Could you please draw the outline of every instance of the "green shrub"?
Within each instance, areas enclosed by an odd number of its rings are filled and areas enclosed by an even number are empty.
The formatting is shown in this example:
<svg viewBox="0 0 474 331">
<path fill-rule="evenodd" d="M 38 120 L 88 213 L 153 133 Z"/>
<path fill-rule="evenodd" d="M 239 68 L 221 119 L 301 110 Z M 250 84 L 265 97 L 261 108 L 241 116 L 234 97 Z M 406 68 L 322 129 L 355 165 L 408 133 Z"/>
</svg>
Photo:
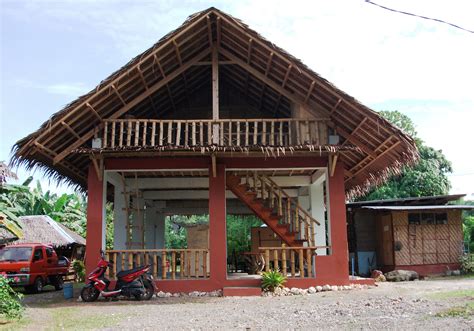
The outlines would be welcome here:
<svg viewBox="0 0 474 331">
<path fill-rule="evenodd" d="M 460 257 L 461 271 L 466 274 L 473 273 L 474 273 L 474 255 L 470 254 L 465 254 Z"/>
<path fill-rule="evenodd" d="M 9 284 L 9 280 L 1 274 L 0 277 L 0 316 L 9 319 L 19 319 L 22 317 L 24 309 L 19 301 L 22 297 L 22 294 L 16 292 Z"/>
<path fill-rule="evenodd" d="M 76 281 L 79 282 L 83 282 L 85 279 L 85 268 L 84 263 L 80 260 L 75 260 L 72 262 L 72 266 L 76 276 Z"/>
<path fill-rule="evenodd" d="M 262 285 L 261 285 L 263 290 L 266 291 L 274 292 L 276 288 L 282 288 L 287 279 L 279 270 L 270 270 L 270 271 L 262 273 Z"/>
</svg>

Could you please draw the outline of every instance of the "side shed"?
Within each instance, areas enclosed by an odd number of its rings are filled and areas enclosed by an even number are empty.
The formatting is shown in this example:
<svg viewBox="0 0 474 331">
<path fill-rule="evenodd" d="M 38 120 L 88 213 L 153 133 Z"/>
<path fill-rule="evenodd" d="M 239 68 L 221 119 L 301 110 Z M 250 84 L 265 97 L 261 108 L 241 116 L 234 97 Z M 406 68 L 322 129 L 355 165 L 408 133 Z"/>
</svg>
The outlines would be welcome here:
<svg viewBox="0 0 474 331">
<path fill-rule="evenodd" d="M 449 205 L 448 202 L 459 199 L 462 195 L 446 196 L 428 197 L 360 202 L 348 204 L 348 217 L 349 249 L 355 263 L 355 268 L 358 273 L 364 275 L 376 268 L 386 271 L 398 269 L 407 269 L 417 271 L 420 275 L 439 274 L 451 269 L 459 269 L 459 259 L 464 247 L 462 227 L 462 209 L 473 209 L 473 206 L 455 205 Z"/>
</svg>

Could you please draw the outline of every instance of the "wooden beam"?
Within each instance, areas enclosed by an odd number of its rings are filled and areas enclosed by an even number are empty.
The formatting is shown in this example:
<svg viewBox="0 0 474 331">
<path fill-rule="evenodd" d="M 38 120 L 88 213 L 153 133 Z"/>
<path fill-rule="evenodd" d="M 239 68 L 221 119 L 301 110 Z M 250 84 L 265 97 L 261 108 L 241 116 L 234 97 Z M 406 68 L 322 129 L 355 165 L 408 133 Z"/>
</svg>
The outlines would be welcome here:
<svg viewBox="0 0 474 331">
<path fill-rule="evenodd" d="M 219 47 L 221 43 L 221 39 L 222 35 L 221 30 L 221 18 L 218 16 L 216 20 L 217 37 L 217 46 Z"/>
<path fill-rule="evenodd" d="M 109 119 L 117 119 L 123 114 L 127 112 L 132 108 L 136 106 L 150 95 L 154 93 L 187 70 L 196 62 L 200 60 L 205 56 L 209 54 L 210 50 L 206 49 L 199 53 L 187 62 L 170 74 L 165 78 L 151 87 L 145 92 L 131 101 L 126 105 L 122 107 L 109 117 Z M 53 164 L 57 163 L 86 141 L 91 138 L 94 134 L 95 128 L 89 131 L 79 140 L 75 142 L 67 147 L 56 156 L 53 160 Z M 103 122 L 99 126 L 101 129 L 103 126 Z"/>
<path fill-rule="evenodd" d="M 292 67 L 293 67 L 292 64 L 289 64 L 289 65 L 286 72 L 284 79 L 282 83 L 282 87 L 284 88 L 289 77 Z"/>
<path fill-rule="evenodd" d="M 247 71 L 258 79 L 262 81 L 279 93 L 283 95 L 292 101 L 298 104 L 304 104 L 304 99 L 290 92 L 284 88 L 279 84 L 265 76 L 265 75 L 257 70 L 241 59 L 225 49 L 221 49 L 218 51 L 231 60 L 235 61 L 237 65 L 238 65 Z"/>
<path fill-rule="evenodd" d="M 216 155 L 214 154 L 211 155 L 212 165 L 212 176 L 215 178 L 217 175 Z"/>
<path fill-rule="evenodd" d="M 72 129 L 72 127 L 65 122 L 63 121 L 61 121 L 61 124 L 71 133 L 77 138 L 80 139 L 80 137 L 78 133 Z"/>
<path fill-rule="evenodd" d="M 212 34 L 211 21 L 209 15 L 207 16 L 206 17 L 208 31 L 208 35 L 209 47 L 213 47 L 213 41 Z"/>
<path fill-rule="evenodd" d="M 112 85 L 111 87 L 114 91 L 114 92 L 118 97 L 124 106 L 125 104 L 126 106 L 126 102 L 125 101 L 117 89 L 115 85 Z"/>
<path fill-rule="evenodd" d="M 310 97 L 316 83 L 317 82 L 313 81 L 312 82 L 304 100 L 305 105 L 306 104 Z"/>
<path fill-rule="evenodd" d="M 203 66 L 212 65 L 212 61 L 200 61 L 196 63 L 195 62 L 194 66 Z M 219 66 L 222 65 L 234 65 L 237 63 L 233 61 L 219 61 Z"/>
<path fill-rule="evenodd" d="M 330 176 L 333 177 L 335 170 L 335 166 L 336 168 L 337 161 L 339 154 L 340 153 L 336 153 L 334 154 L 329 154 L 330 162 Z"/>
<path fill-rule="evenodd" d="M 350 133 L 348 132 L 344 129 L 340 127 L 336 127 L 334 124 L 328 123 L 328 125 L 336 130 L 337 134 L 339 134 L 349 141 L 356 145 L 357 146 L 365 153 L 372 157 L 376 157 L 376 155 L 374 151 L 367 147 L 365 143 L 361 141 Z"/>
<path fill-rule="evenodd" d="M 215 120 L 219 119 L 219 71 L 218 54 L 218 50 L 215 46 L 212 50 L 212 119 Z"/>
<path fill-rule="evenodd" d="M 333 113 L 337 108 L 343 100 L 344 99 L 340 98 L 335 105 L 331 108 L 330 112 L 331 116 Z"/>
<path fill-rule="evenodd" d="M 350 135 L 351 139 L 355 134 L 367 120 L 367 117 L 364 117 L 364 118 L 351 133 Z M 350 140 L 346 138 L 346 140 L 340 145 L 345 145 L 347 141 L 348 141 Z"/>
<path fill-rule="evenodd" d="M 94 108 L 88 103 L 86 103 L 86 107 L 101 121 L 102 121 L 102 118 Z"/>
</svg>

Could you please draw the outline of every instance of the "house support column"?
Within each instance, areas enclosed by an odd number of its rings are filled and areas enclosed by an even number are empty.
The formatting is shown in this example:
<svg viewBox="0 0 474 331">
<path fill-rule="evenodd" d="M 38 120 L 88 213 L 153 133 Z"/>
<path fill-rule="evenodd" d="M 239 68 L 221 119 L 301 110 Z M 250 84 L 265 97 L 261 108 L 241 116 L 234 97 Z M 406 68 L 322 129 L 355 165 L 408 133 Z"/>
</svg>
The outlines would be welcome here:
<svg viewBox="0 0 474 331">
<path fill-rule="evenodd" d="M 86 238 L 87 242 L 86 249 L 86 274 L 90 273 L 97 265 L 100 255 L 100 251 L 105 249 L 105 240 L 104 235 L 105 227 L 104 220 L 105 222 L 104 211 L 104 182 L 99 179 L 92 163 L 89 165 L 88 176 L 88 194 L 87 217 L 87 234 Z"/>
<path fill-rule="evenodd" d="M 224 284 L 227 277 L 227 254 L 226 231 L 226 200 L 225 193 L 226 189 L 225 178 L 225 165 L 221 164 L 216 164 L 216 177 L 209 176 L 209 232 L 210 276 L 211 281 L 218 284 Z M 209 168 L 209 173 L 211 173 L 213 169 Z"/>
<path fill-rule="evenodd" d="M 341 162 L 336 163 L 334 175 L 328 177 L 329 203 L 329 246 L 331 246 L 330 254 L 326 256 L 316 256 L 317 278 L 331 281 L 331 283 L 344 285 L 349 283 L 348 256 L 347 231 L 346 218 L 345 196 L 344 175 L 344 168 Z"/>
<path fill-rule="evenodd" d="M 316 219 L 320 224 L 315 226 L 315 246 L 327 246 L 326 233 L 326 228 L 324 194 L 324 176 L 318 180 L 310 185 L 311 211 L 312 217 Z M 326 255 L 326 249 L 317 249 L 316 251 L 317 255 Z"/>
<path fill-rule="evenodd" d="M 133 204 L 134 208 L 132 213 L 133 217 L 132 228 L 132 242 L 131 249 L 142 249 L 144 246 L 144 223 L 145 205 L 144 198 L 136 197 Z"/>
</svg>

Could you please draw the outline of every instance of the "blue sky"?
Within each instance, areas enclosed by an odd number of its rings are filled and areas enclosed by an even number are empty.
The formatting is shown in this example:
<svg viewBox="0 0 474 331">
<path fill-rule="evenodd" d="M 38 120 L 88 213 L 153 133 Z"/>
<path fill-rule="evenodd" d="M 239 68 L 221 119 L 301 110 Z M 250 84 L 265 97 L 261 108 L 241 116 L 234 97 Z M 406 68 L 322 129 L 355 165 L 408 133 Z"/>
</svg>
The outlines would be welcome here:
<svg viewBox="0 0 474 331">
<path fill-rule="evenodd" d="M 453 163 L 454 171 L 451 178 L 454 193 L 474 193 L 474 158 L 472 154 L 474 111 L 474 35 L 445 25 L 389 12 L 359 0 L 335 1 L 157 1 L 82 1 L 78 0 L 40 1 L 2 0 L 0 4 L 1 35 L 0 82 L 0 160 L 8 160 L 11 148 L 15 141 L 34 131 L 55 112 L 80 95 L 92 89 L 103 79 L 183 22 L 189 14 L 213 6 L 241 19 L 270 40 L 296 56 L 324 77 L 375 110 L 399 110 L 411 117 L 415 123 L 420 136 L 429 145 L 442 150 Z M 427 16 L 438 17 L 474 30 L 472 15 L 474 8 L 472 1 L 439 1 L 377 0 L 378 3 Z M 20 170 L 20 177 L 26 177 L 25 172 Z"/>
</svg>

